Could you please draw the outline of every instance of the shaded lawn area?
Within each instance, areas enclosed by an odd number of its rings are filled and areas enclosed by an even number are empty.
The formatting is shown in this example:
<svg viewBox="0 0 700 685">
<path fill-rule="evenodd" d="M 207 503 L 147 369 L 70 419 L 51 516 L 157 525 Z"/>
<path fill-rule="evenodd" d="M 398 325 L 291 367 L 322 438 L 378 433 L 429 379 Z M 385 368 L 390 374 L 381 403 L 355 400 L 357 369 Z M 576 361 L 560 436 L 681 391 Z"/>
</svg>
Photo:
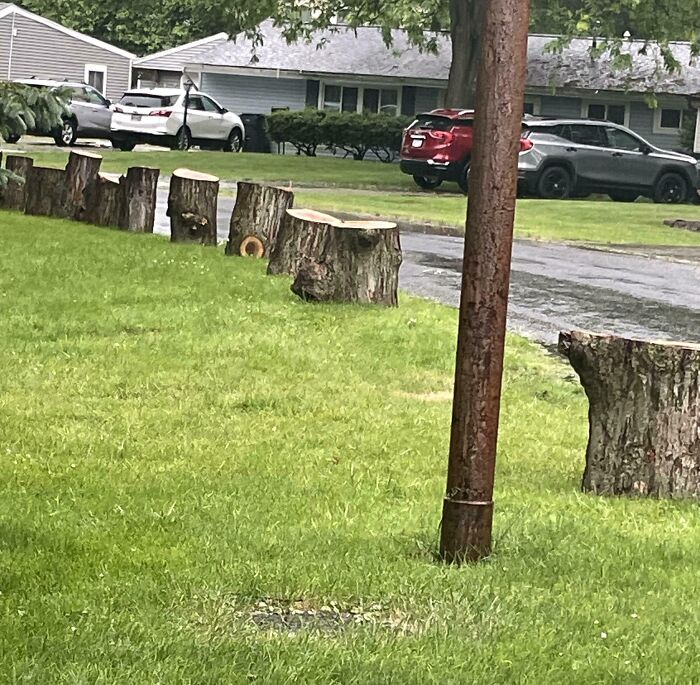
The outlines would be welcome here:
<svg viewBox="0 0 700 685">
<path fill-rule="evenodd" d="M 518 337 L 508 338 L 497 490 L 495 554 L 483 564 L 457 569 L 434 563 L 446 466 L 456 311 L 406 296 L 397 310 L 302 304 L 289 291 L 289 279 L 265 277 L 263 263 L 224 257 L 219 249 L 172 245 L 163 239 L 5 213 L 0 215 L 0 591 L 0 682 L 56 683 L 533 683 L 690 683 L 696 678 L 700 636 L 700 511 L 696 504 L 597 498 L 578 492 L 587 432 L 585 399 L 569 368 Z M 293 634 L 252 616 L 269 605 L 368 615 L 336 629 L 303 629 Z"/>
<path fill-rule="evenodd" d="M 600 200 L 548 201 L 537 199 L 519 199 L 517 203 L 516 232 L 517 237 L 547 240 L 567 240 L 614 244 L 675 245 L 700 246 L 700 233 L 666 227 L 662 224 L 665 219 L 685 218 L 700 221 L 700 205 L 660 205 L 639 201 L 632 204 L 618 203 Z M 347 212 L 362 212 L 370 215 L 422 223 L 439 224 L 463 229 L 466 215 L 466 199 L 462 196 L 431 193 L 362 193 L 350 191 L 335 193 L 320 191 L 302 190 L 297 193 L 297 205 L 332 211 Z"/>
<path fill-rule="evenodd" d="M 173 151 L 123 152 L 102 149 L 93 151 L 103 156 L 102 170 L 107 172 L 122 173 L 130 166 L 150 166 L 160 168 L 162 176 L 169 176 L 175 168 L 184 167 L 215 175 L 224 180 L 231 181 L 248 180 L 277 183 L 283 185 L 339 186 L 353 188 L 411 189 L 415 187 L 411 177 L 401 173 L 397 164 L 387 164 L 369 161 L 364 162 L 332 157 L 311 157 L 288 155 L 241 153 L 237 154 L 212 151 L 199 151 L 183 152 Z M 65 166 L 68 152 L 30 152 L 26 153 L 33 158 L 37 164 L 49 166 Z"/>
</svg>

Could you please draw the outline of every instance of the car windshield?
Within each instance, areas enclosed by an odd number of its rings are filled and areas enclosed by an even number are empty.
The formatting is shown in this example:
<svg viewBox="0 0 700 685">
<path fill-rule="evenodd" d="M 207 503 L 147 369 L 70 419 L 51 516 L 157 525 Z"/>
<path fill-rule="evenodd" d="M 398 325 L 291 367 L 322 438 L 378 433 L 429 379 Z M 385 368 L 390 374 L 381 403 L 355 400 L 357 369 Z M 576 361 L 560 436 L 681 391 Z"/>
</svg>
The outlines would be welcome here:
<svg viewBox="0 0 700 685">
<path fill-rule="evenodd" d="M 120 100 L 120 104 L 128 106 L 149 108 L 170 107 L 175 105 L 180 95 L 163 95 L 136 93 L 125 93 Z"/>
</svg>

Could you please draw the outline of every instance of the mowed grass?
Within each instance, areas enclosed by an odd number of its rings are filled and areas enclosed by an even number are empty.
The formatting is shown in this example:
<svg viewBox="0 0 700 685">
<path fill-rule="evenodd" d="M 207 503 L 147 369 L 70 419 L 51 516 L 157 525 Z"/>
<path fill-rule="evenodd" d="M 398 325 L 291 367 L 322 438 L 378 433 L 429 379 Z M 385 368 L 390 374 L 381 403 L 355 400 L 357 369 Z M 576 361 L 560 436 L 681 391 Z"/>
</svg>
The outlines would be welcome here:
<svg viewBox="0 0 700 685">
<path fill-rule="evenodd" d="M 289 279 L 266 277 L 263 263 L 225 257 L 217 249 L 172 245 L 163 239 L 3 213 L 0 220 L 0 675 L 2 683 L 343 683 L 630 683 L 689 683 L 697 681 L 700 644 L 700 509 L 693 503 L 598 498 L 578 492 L 586 439 L 586 401 L 568 367 L 516 336 L 508 339 L 497 481 L 494 554 L 487 562 L 459 569 L 435 562 L 448 442 L 456 315 L 451 309 L 404 296 L 398 309 L 304 305 L 289 292 Z M 367 622 L 331 631 L 258 629 L 250 617 L 261 601 L 319 609 L 329 605 L 369 613 Z"/>
<path fill-rule="evenodd" d="M 518 237 L 545 240 L 565 240 L 609 244 L 668 245 L 700 246 L 700 233 L 663 226 L 663 220 L 682 218 L 700 221 L 700 205 L 657 205 L 649 202 L 621 203 L 600 200 L 548 201 L 537 199 L 518 199 L 515 233 Z M 358 212 L 374 216 L 404 220 L 422 224 L 442 225 L 464 231 L 467 201 L 465 197 L 439 193 L 387 192 L 367 194 L 349 190 L 343 193 L 305 190 L 300 190 L 297 204 L 329 211 Z"/>
<path fill-rule="evenodd" d="M 175 168 L 184 167 L 203 172 L 213 174 L 226 181 L 248 180 L 281 184 L 358 188 L 409 189 L 416 187 L 411 178 L 401 172 L 397 164 L 387 164 L 369 161 L 364 162 L 325 156 L 313 158 L 304 156 L 248 153 L 231 154 L 214 151 L 201 151 L 181 152 L 169 150 L 125 153 L 108 149 L 93 150 L 104 157 L 102 168 L 105 172 L 122 173 L 130 166 L 150 166 L 159 168 L 163 176 L 169 176 Z M 66 165 L 68 152 L 41 152 L 29 151 L 28 155 L 34 158 L 37 164 L 57 167 Z"/>
</svg>

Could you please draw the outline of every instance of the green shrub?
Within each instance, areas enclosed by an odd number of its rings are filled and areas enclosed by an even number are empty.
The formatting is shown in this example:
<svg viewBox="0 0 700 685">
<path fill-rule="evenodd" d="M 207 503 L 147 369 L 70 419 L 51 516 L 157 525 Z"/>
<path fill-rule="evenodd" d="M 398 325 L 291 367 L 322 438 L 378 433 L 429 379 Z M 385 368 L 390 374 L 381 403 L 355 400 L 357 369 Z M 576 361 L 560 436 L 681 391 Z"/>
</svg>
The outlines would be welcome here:
<svg viewBox="0 0 700 685">
<path fill-rule="evenodd" d="M 319 145 L 324 145 L 333 153 L 341 151 L 357 160 L 363 160 L 370 151 L 384 162 L 391 162 L 397 157 L 404 129 L 410 122 L 410 118 L 393 116 L 388 114 L 361 114 L 354 112 L 325 112 L 312 109 L 307 109 L 301 112 L 282 111 L 273 113 L 268 119 L 271 137 L 276 142 L 288 142 L 296 148 L 298 153 L 314 156 Z"/>
<path fill-rule="evenodd" d="M 271 139 L 277 143 L 289 143 L 295 147 L 298 154 L 304 154 L 308 156 L 315 156 L 318 146 L 323 144 L 321 129 L 320 125 L 327 113 L 311 108 L 300 111 L 279 111 L 272 114 L 268 117 L 268 126 Z"/>
</svg>

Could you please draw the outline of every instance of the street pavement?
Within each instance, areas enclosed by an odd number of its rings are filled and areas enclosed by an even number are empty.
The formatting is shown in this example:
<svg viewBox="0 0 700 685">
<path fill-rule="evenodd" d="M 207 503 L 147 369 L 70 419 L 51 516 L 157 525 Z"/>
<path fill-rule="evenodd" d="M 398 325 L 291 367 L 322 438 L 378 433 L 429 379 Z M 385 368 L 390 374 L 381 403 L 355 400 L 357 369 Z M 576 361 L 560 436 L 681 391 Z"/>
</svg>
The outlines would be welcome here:
<svg viewBox="0 0 700 685">
<path fill-rule="evenodd" d="M 563 244 L 516 240 L 513 253 L 508 325 L 510 330 L 547 345 L 555 344 L 559 331 L 576 328 L 640 338 L 700 342 L 700 262 L 683 263 L 672 259 L 605 251 Z M 459 302 L 463 240 L 459 238 L 403 231 L 401 237 L 404 260 L 400 274 L 401 290 L 457 307 Z M 219 204 L 219 240 L 225 241 L 228 234 L 228 223 L 234 203 L 233 197 L 221 196 Z M 167 188 L 159 189 L 156 232 L 169 235 L 169 222 L 165 214 L 167 203 Z"/>
</svg>

